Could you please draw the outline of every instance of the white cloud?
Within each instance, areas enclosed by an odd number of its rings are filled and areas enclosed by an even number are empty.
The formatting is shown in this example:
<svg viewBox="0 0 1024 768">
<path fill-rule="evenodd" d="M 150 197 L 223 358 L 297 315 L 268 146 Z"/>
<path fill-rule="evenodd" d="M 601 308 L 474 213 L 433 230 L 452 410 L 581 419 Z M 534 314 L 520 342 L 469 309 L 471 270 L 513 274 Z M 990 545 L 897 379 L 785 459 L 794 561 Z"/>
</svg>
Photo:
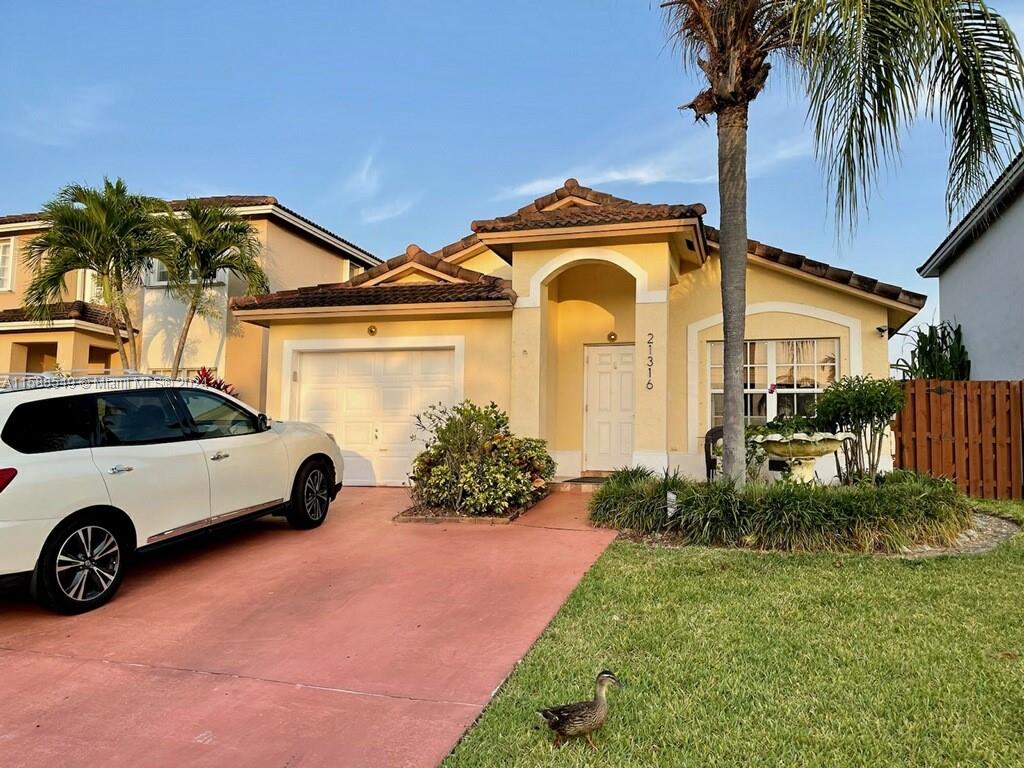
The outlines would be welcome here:
<svg viewBox="0 0 1024 768">
<path fill-rule="evenodd" d="M 377 149 L 372 149 L 364 158 L 359 167 L 345 178 L 340 186 L 339 193 L 349 200 L 364 200 L 372 198 L 378 193 L 381 183 L 381 174 L 375 163 Z"/>
<path fill-rule="evenodd" d="M 560 186 L 567 177 L 577 177 L 582 184 L 595 187 L 609 183 L 632 184 L 642 186 L 657 183 L 708 184 L 717 182 L 717 159 L 714 132 L 705 132 L 677 142 L 674 148 L 651 151 L 638 160 L 598 165 L 581 165 L 562 175 L 539 177 L 499 191 L 498 199 L 533 197 L 550 192 Z M 813 155 L 813 143 L 808 135 L 798 135 L 750 152 L 748 171 L 751 178 L 762 176 L 784 164 Z"/>
<path fill-rule="evenodd" d="M 362 223 L 373 224 L 396 218 L 406 213 L 417 203 L 419 198 L 415 196 L 405 196 L 388 199 L 382 195 L 386 173 L 378 165 L 379 145 L 374 145 L 364 156 L 357 167 L 337 182 L 325 197 L 324 204 L 331 206 L 339 206 L 350 209 L 359 206 L 358 213 Z"/>
<path fill-rule="evenodd" d="M 113 87 L 105 85 L 93 85 L 69 89 L 37 103 L 24 105 L 19 110 L 15 110 L 5 129 L 8 133 L 28 142 L 53 147 L 63 147 L 72 145 L 80 138 L 111 130 L 115 126 L 108 113 L 117 100 L 117 92 Z"/>
<path fill-rule="evenodd" d="M 415 198 L 400 198 L 384 202 L 365 207 L 360 210 L 360 216 L 363 223 L 370 224 L 377 223 L 400 217 L 411 209 L 417 201 Z"/>
</svg>

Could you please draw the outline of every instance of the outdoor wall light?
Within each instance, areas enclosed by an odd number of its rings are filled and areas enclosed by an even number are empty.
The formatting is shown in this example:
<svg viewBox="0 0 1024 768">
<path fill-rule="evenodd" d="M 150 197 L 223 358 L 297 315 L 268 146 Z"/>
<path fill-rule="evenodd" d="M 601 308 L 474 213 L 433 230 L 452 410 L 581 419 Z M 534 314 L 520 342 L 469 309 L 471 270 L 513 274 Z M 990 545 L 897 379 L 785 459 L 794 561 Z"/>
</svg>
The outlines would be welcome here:
<svg viewBox="0 0 1024 768">
<path fill-rule="evenodd" d="M 367 333 L 371 336 L 376 336 L 378 332 L 377 326 L 370 324 L 367 329 Z"/>
<path fill-rule="evenodd" d="M 877 333 L 878 331 L 879 336 L 884 338 L 888 333 L 890 329 L 887 325 L 883 325 L 876 327 Z"/>
<path fill-rule="evenodd" d="M 607 340 L 613 343 L 618 340 L 617 339 L 618 337 L 616 332 L 612 331 L 610 331 L 607 335 Z"/>
</svg>

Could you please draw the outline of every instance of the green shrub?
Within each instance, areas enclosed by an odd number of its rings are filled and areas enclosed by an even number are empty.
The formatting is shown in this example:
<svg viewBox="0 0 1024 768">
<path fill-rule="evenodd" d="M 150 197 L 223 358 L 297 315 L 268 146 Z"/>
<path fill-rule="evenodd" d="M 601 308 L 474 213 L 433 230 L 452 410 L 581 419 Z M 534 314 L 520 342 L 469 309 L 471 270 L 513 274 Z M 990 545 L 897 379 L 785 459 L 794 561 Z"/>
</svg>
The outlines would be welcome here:
<svg viewBox="0 0 1024 768">
<path fill-rule="evenodd" d="M 972 523 L 969 501 L 949 482 L 902 471 L 886 476 L 880 483 L 864 482 L 849 486 L 828 486 L 783 482 L 767 485 L 750 485 L 739 491 L 729 482 L 707 484 L 689 481 L 675 474 L 659 476 L 615 473 L 590 501 L 591 520 L 602 525 L 644 533 L 674 534 L 686 542 L 699 545 L 742 546 L 765 550 L 895 552 L 913 543 L 949 544 Z M 668 499 L 670 490 L 675 496 L 674 507 Z"/>
<path fill-rule="evenodd" d="M 874 379 L 869 376 L 847 376 L 831 384 L 819 397 L 816 404 L 815 424 L 823 431 L 834 432 L 846 431 L 854 434 L 856 439 L 843 443 L 843 462 L 836 461 L 839 478 L 845 485 L 877 477 L 884 446 L 883 438 L 893 419 L 904 407 L 905 399 L 902 384 L 891 379 Z"/>
<path fill-rule="evenodd" d="M 970 380 L 971 362 L 964 343 L 962 327 L 958 324 L 954 327 L 948 320 L 937 325 L 919 326 L 909 334 L 899 334 L 911 339 L 911 348 L 909 358 L 901 358 L 892 366 L 903 373 L 904 379 Z"/>
<path fill-rule="evenodd" d="M 451 407 L 431 406 L 416 418 L 416 426 L 425 442 L 425 449 L 414 459 L 411 492 L 416 505 L 464 515 L 502 515 L 526 506 L 543 492 L 546 481 L 554 477 L 555 465 L 542 440 L 517 437 L 510 432 L 507 415 L 492 402 L 484 408 L 466 401 Z"/>
</svg>

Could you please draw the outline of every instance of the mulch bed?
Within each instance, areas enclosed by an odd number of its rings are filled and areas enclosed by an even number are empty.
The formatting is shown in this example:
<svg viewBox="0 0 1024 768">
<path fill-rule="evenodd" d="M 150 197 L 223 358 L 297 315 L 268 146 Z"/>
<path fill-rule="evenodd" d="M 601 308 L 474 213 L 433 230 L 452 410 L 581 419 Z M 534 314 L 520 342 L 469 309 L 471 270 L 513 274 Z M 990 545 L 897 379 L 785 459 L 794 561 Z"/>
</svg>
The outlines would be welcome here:
<svg viewBox="0 0 1024 768">
<path fill-rule="evenodd" d="M 914 545 L 903 550 L 897 557 L 915 559 L 951 555 L 975 555 L 989 552 L 1011 538 L 1020 530 L 1020 526 L 1011 521 L 985 513 L 975 511 L 973 515 L 973 525 L 958 536 L 956 543 L 951 546 Z"/>
<path fill-rule="evenodd" d="M 455 514 L 447 510 L 429 507 L 415 506 L 405 509 L 393 518 L 393 522 L 406 523 L 456 523 L 502 525 L 512 522 L 548 495 L 550 491 L 546 490 L 526 506 L 510 510 L 508 514 L 499 516 L 484 516 Z"/>
</svg>

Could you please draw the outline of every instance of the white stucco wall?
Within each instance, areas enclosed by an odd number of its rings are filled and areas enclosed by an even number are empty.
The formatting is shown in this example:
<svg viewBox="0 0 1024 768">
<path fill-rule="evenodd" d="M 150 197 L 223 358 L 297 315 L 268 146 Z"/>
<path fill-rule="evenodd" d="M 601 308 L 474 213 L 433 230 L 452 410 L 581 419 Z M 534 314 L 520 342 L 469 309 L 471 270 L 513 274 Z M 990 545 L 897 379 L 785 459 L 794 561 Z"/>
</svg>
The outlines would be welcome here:
<svg viewBox="0 0 1024 768">
<path fill-rule="evenodd" d="M 966 347 L 972 362 L 972 379 L 1009 380 L 1024 379 L 1024 198 L 1019 198 L 1001 217 L 940 276 L 940 313 L 942 320 L 963 326 Z"/>
</svg>

